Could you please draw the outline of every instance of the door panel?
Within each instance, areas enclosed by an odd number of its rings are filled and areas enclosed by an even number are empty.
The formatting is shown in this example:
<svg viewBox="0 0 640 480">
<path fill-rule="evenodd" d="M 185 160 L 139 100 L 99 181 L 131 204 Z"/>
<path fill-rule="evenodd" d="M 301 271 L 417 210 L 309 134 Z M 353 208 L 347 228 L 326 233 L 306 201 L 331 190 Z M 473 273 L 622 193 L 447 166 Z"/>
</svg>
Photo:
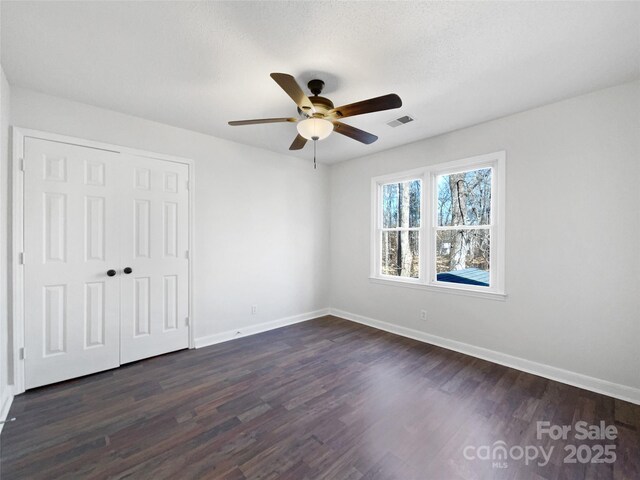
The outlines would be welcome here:
<svg viewBox="0 0 640 480">
<path fill-rule="evenodd" d="M 122 267 L 131 267 L 133 273 L 121 275 L 121 364 L 183 348 L 188 348 L 188 327 L 186 321 L 188 314 L 188 244 L 189 238 L 188 213 L 188 166 L 172 162 L 123 155 L 123 161 L 121 197 L 122 224 L 130 227 L 123 230 L 121 238 Z"/>
<path fill-rule="evenodd" d="M 117 154 L 78 146 L 30 138 L 26 138 L 24 146 L 25 178 L 24 188 L 25 294 L 25 369 L 26 388 L 31 388 L 115 367 L 119 365 L 119 278 L 106 276 L 107 269 L 117 268 L 119 261 L 117 199 Z"/>
</svg>

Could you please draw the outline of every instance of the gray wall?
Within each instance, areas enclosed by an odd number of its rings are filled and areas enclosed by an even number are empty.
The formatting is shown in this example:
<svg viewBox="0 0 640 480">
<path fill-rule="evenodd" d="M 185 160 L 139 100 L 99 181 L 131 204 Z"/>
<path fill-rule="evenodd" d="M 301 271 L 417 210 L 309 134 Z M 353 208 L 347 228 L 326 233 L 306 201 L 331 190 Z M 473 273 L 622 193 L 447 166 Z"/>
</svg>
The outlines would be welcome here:
<svg viewBox="0 0 640 480">
<path fill-rule="evenodd" d="M 0 273 L 0 401 L 0 415 L 5 414 L 5 403 L 10 395 L 9 384 L 13 382 L 12 370 L 11 349 L 9 343 L 8 305 L 9 301 L 8 276 L 9 254 L 8 246 L 9 236 L 8 223 L 9 207 L 9 183 L 8 179 L 9 171 L 8 167 L 10 148 L 9 124 L 10 108 L 10 88 L 3 71 L 0 66 Z"/>
<path fill-rule="evenodd" d="M 13 125 L 67 135 L 160 153 L 192 158 L 195 162 L 195 213 L 194 310 L 197 339 L 260 323 L 309 312 L 328 306 L 328 273 L 329 223 L 327 197 L 329 176 L 326 167 L 314 170 L 311 162 L 227 141 L 213 137 L 14 87 L 11 93 L 11 121 Z M 251 305 L 258 305 L 258 315 L 251 315 Z"/>
<path fill-rule="evenodd" d="M 637 247 L 640 234 L 639 194 L 640 162 L 640 81 L 589 94 L 369 156 L 313 170 L 309 162 L 18 88 L 11 88 L 11 124 L 194 159 L 196 174 L 195 303 L 196 337 L 203 337 L 328 306 L 487 349 L 640 389 L 640 362 L 636 347 L 640 333 L 640 255 Z M 369 283 L 370 181 L 373 176 L 500 150 L 507 150 L 506 285 L 508 299 L 503 302 Z M 0 176 L 4 200 L 6 193 L 6 142 Z M 3 120 L 8 114 L 5 83 L 2 100 Z M 425 323 L 419 320 L 419 311 L 426 308 L 429 320 Z M 259 305 L 258 316 L 249 315 L 251 304 Z"/>
<path fill-rule="evenodd" d="M 337 309 L 566 370 L 636 388 L 640 388 L 640 356 L 637 349 L 640 330 L 640 81 L 596 92 L 333 166 L 331 173 L 331 306 Z M 504 302 L 371 283 L 368 278 L 370 265 L 370 181 L 375 176 L 506 149 L 506 290 L 509 298 Z M 419 321 L 420 309 L 427 309 L 428 322 Z M 433 121 L 425 111 L 420 121 Z"/>
</svg>

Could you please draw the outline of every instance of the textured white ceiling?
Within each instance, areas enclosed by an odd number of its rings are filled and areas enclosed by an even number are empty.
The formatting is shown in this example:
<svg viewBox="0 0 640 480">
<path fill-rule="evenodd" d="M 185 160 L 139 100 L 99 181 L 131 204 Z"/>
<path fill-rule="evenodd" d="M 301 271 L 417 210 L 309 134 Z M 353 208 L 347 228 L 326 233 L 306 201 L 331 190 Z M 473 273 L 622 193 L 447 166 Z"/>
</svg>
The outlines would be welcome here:
<svg viewBox="0 0 640 480">
<path fill-rule="evenodd" d="M 268 75 L 272 72 L 292 73 L 306 90 L 306 82 L 316 76 L 327 82 L 324 94 L 339 105 L 394 92 L 405 102 L 401 109 L 350 118 L 344 121 L 381 137 L 369 147 L 335 133 L 318 145 L 319 160 L 330 163 L 360 156 L 640 77 L 640 2 L 570 2 L 282 2 L 2 2 L 2 65 L 11 84 L 307 159 L 312 156 L 310 141 L 305 149 L 295 153 L 287 150 L 296 133 L 293 123 L 235 127 L 227 126 L 227 120 L 296 115 L 295 105 Z M 399 128 L 390 128 L 385 122 L 409 113 L 417 120 Z"/>
</svg>

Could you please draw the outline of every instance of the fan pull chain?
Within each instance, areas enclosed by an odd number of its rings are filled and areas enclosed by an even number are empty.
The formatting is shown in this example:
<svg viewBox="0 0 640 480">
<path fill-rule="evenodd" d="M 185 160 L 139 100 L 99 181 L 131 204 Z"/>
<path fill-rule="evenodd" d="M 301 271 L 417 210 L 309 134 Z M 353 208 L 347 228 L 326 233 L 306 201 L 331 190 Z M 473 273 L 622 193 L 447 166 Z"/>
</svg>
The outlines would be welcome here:
<svg viewBox="0 0 640 480">
<path fill-rule="evenodd" d="M 314 140 L 314 170 L 317 169 L 316 158 L 316 148 L 317 140 Z"/>
</svg>

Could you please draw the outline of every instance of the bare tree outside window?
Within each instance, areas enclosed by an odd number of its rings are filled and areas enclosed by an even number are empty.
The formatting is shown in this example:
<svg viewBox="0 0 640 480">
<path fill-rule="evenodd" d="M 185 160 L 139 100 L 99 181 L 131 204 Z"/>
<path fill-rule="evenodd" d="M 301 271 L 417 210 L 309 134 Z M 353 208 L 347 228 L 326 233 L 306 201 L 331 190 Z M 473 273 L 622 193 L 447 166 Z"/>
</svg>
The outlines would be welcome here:
<svg viewBox="0 0 640 480">
<path fill-rule="evenodd" d="M 386 184 L 382 186 L 381 273 L 387 275 L 418 278 L 420 261 L 419 257 L 421 210 L 421 195 L 422 187 L 420 179 L 405 182 Z"/>
<path fill-rule="evenodd" d="M 479 285 L 489 286 L 490 255 L 491 201 L 491 186 L 492 168 L 485 168 L 476 170 L 437 176 L 437 199 L 438 205 L 436 235 L 436 268 L 439 281 L 446 281 L 466 284 L 465 280 L 471 280 Z M 442 275 L 440 274 L 456 272 L 452 275 Z"/>
</svg>

